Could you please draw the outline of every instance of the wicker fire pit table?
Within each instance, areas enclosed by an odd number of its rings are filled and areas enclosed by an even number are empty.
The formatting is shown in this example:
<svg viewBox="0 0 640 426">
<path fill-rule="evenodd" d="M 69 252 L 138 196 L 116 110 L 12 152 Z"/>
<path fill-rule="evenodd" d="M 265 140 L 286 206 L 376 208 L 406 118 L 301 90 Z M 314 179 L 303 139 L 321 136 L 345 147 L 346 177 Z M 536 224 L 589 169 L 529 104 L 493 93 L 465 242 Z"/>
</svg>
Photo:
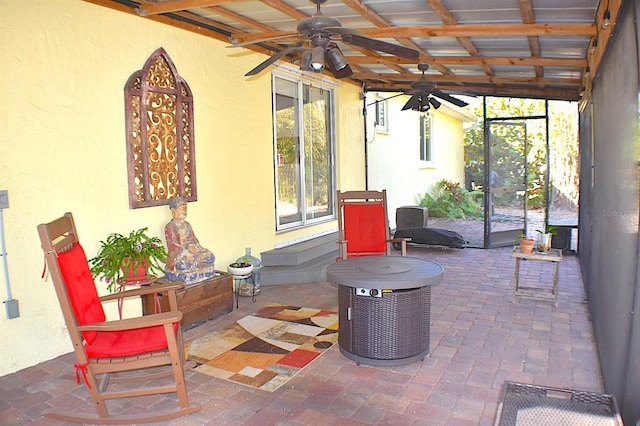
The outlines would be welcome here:
<svg viewBox="0 0 640 426">
<path fill-rule="evenodd" d="M 327 280 L 338 284 L 339 292 L 339 345 L 341 353 L 358 364 L 383 365 L 400 365 L 423 359 L 429 353 L 430 335 L 430 321 L 431 285 L 438 283 L 442 278 L 444 269 L 439 263 L 419 258 L 394 256 L 373 256 L 351 258 L 333 263 L 327 268 Z"/>
</svg>

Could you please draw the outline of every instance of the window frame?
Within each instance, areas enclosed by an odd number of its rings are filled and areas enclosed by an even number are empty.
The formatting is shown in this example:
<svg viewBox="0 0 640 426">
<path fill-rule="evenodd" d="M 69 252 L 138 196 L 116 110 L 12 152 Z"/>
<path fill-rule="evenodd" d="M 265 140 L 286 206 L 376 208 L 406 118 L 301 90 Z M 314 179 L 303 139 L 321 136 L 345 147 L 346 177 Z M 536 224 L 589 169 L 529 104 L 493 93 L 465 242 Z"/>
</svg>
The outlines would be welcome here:
<svg viewBox="0 0 640 426">
<path fill-rule="evenodd" d="M 389 123 L 388 108 L 388 104 L 386 99 L 385 99 L 375 101 L 375 112 L 376 116 L 375 127 L 376 132 L 381 133 L 389 133 Z"/>
<path fill-rule="evenodd" d="M 309 227 L 336 219 L 336 172 L 335 168 L 336 158 L 336 113 L 335 103 L 336 95 L 335 90 L 336 84 L 328 80 L 315 78 L 312 80 L 299 73 L 289 72 L 285 69 L 272 72 L 272 117 L 274 180 L 275 212 L 276 232 L 282 232 Z M 304 135 L 303 120 L 304 108 L 304 85 L 308 86 L 313 90 L 326 90 L 330 92 L 327 114 L 329 115 L 327 133 L 329 140 L 329 151 L 326 165 L 330 172 L 327 205 L 328 213 L 319 217 L 310 217 L 306 202 L 301 203 L 300 219 L 287 223 L 281 223 L 279 211 L 279 194 L 278 167 L 283 164 L 283 157 L 278 152 L 276 85 L 277 78 L 296 84 L 298 108 L 296 120 L 298 139 L 296 148 L 298 152 L 296 160 L 301 174 L 297 175 L 299 190 L 299 194 L 305 194 L 305 188 Z"/>
<path fill-rule="evenodd" d="M 431 114 L 420 114 L 420 161 L 431 165 L 434 161 L 433 154 L 433 119 Z"/>
</svg>

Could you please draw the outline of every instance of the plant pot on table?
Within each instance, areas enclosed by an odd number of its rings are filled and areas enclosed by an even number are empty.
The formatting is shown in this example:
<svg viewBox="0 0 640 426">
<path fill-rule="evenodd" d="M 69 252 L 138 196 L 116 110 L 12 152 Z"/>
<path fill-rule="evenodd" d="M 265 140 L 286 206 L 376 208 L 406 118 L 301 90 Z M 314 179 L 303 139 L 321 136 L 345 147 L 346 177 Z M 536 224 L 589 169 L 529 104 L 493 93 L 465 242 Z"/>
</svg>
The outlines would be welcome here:
<svg viewBox="0 0 640 426">
<path fill-rule="evenodd" d="M 245 276 L 250 275 L 253 269 L 253 265 L 249 263 L 250 264 L 240 263 L 231 263 L 227 268 L 228 271 L 231 275 L 236 276 Z"/>
<path fill-rule="evenodd" d="M 535 240 L 531 238 L 521 238 L 519 241 L 520 247 L 520 251 L 523 253 L 533 253 L 534 248 Z"/>
</svg>

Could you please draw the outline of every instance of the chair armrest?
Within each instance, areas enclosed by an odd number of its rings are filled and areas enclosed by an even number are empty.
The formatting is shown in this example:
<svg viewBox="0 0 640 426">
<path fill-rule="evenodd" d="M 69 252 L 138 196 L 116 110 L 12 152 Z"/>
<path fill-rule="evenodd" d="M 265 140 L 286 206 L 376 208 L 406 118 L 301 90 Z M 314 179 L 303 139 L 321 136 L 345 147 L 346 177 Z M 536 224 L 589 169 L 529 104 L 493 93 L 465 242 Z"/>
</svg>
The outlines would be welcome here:
<svg viewBox="0 0 640 426">
<path fill-rule="evenodd" d="M 168 312 L 133 318 L 129 318 L 120 320 L 107 321 L 99 323 L 92 323 L 80 326 L 77 327 L 78 331 L 118 331 L 136 329 L 148 327 L 179 322 L 182 318 L 182 312 L 178 311 L 171 311 Z"/>
<path fill-rule="evenodd" d="M 101 302 L 138 296 L 155 293 L 167 293 L 171 291 L 176 291 L 184 288 L 184 283 L 180 282 L 175 283 L 143 285 L 139 288 L 128 290 L 118 292 L 99 297 Z"/>
<path fill-rule="evenodd" d="M 400 243 L 404 242 L 408 242 L 412 241 L 412 238 L 408 237 L 402 237 L 400 238 L 394 238 L 387 240 L 390 242 L 400 242 Z"/>
<path fill-rule="evenodd" d="M 401 254 L 402 256 L 406 256 L 406 244 L 407 242 L 412 240 L 411 238 L 407 238 L 401 237 L 403 238 L 393 238 L 387 241 L 390 243 L 400 243 L 401 245 Z"/>
</svg>

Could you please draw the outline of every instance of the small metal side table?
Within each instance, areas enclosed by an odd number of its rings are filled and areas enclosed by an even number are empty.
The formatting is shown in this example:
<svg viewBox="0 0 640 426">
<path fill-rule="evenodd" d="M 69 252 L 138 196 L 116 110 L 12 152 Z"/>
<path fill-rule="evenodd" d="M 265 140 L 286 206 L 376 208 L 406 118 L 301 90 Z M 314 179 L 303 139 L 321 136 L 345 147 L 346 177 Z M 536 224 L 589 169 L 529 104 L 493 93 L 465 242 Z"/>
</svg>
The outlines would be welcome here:
<svg viewBox="0 0 640 426">
<path fill-rule="evenodd" d="M 444 270 L 440 264 L 420 258 L 393 256 L 352 257 L 333 263 L 327 269 L 327 280 L 338 284 L 339 316 L 339 345 L 341 353 L 358 364 L 383 365 L 400 365 L 423 359 L 429 353 L 430 337 L 430 321 L 431 285 L 438 283 L 442 278 Z"/>
<path fill-rule="evenodd" d="M 521 296 L 545 298 L 555 300 L 555 305 L 557 308 L 558 278 L 559 265 L 562 260 L 562 249 L 551 249 L 546 252 L 521 253 L 519 247 L 514 247 L 510 257 L 515 257 L 515 275 L 514 280 L 515 284 L 514 291 L 514 296 Z M 543 287 L 523 286 L 519 284 L 520 264 L 521 259 L 532 261 L 545 261 L 555 263 L 555 271 L 551 290 L 547 287 Z"/>
<path fill-rule="evenodd" d="M 252 302 L 256 302 L 256 297 L 260 292 L 260 288 L 257 288 L 255 275 L 253 271 L 249 273 L 242 275 L 232 275 L 236 302 L 236 309 L 238 308 L 239 304 L 238 304 L 240 296 L 252 296 Z M 246 288 L 250 286 L 251 290 L 250 293 Z"/>
<path fill-rule="evenodd" d="M 128 286 L 146 286 L 157 282 L 158 278 L 154 276 L 147 276 L 147 278 L 140 280 L 132 281 L 128 281 L 124 279 L 118 279 L 116 283 L 117 285 L 117 292 L 122 292 L 126 290 Z M 123 298 L 118 298 L 117 302 L 119 317 L 122 320 Z M 154 296 L 155 305 L 160 313 L 160 303 L 157 292 Z"/>
</svg>

